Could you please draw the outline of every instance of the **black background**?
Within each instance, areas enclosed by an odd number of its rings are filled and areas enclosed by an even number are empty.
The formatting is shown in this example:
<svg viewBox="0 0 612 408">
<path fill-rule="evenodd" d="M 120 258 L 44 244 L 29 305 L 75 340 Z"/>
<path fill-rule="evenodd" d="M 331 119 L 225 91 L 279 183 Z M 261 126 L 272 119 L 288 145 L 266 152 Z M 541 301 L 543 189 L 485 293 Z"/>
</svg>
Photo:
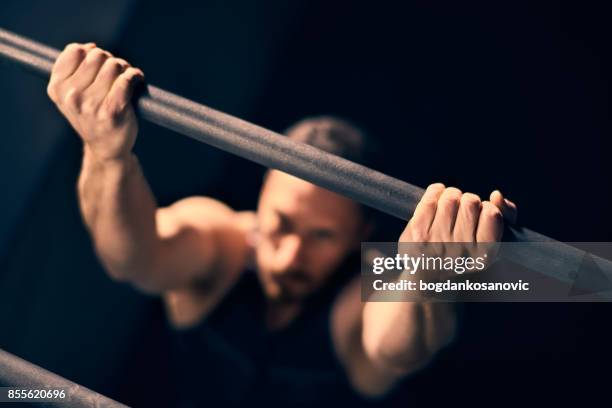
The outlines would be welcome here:
<svg viewBox="0 0 612 408">
<path fill-rule="evenodd" d="M 141 67 L 151 83 L 277 131 L 310 114 L 336 114 L 363 125 L 383 146 L 379 169 L 419 186 L 439 181 L 485 196 L 498 188 L 519 205 L 520 224 L 563 241 L 610 241 L 612 184 L 610 153 L 610 13 L 604 3 L 544 1 L 438 1 L 372 2 L 342 1 L 126 1 L 84 2 L 4 1 L 0 7 L 0 25 L 59 48 L 71 41 L 94 41 Z M 173 398 L 164 331 L 163 311 L 159 301 L 108 280 L 97 262 L 78 215 L 75 191 L 81 145 L 45 96 L 45 82 L 10 67 L 0 68 L 0 195 L 0 347 L 124 402 L 139 406 L 168 405 Z M 606 304 L 468 304 L 459 340 L 425 371 L 407 382 L 399 405 L 449 403 L 487 405 L 511 401 L 561 405 L 604 397 L 610 368 L 611 308 Z M 136 150 L 161 206 L 191 194 L 213 195 L 240 209 L 254 208 L 263 168 L 143 122 Z M 389 219 L 380 240 L 396 240 L 403 224 Z"/>
</svg>

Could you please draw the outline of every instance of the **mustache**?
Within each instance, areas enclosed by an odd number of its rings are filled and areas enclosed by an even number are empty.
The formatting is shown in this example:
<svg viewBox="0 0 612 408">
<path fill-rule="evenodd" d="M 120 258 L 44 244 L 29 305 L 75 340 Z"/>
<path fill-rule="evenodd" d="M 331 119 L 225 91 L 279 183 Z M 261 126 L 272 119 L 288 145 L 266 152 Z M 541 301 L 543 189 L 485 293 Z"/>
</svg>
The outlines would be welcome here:
<svg viewBox="0 0 612 408">
<path fill-rule="evenodd" d="M 273 272 L 272 275 L 275 280 L 286 281 L 306 282 L 310 282 L 311 280 L 307 273 L 300 269 L 293 269 L 287 271 L 277 272 Z"/>
</svg>

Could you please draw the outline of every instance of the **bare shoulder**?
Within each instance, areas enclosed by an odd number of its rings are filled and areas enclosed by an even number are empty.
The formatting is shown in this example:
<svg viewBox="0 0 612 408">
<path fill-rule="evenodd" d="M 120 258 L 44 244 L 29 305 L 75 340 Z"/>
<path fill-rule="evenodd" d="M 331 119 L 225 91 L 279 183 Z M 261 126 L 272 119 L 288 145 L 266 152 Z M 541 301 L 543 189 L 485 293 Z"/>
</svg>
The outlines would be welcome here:
<svg viewBox="0 0 612 408">
<path fill-rule="evenodd" d="M 169 206 L 158 209 L 156 216 L 158 234 L 163 237 L 171 236 L 182 230 L 188 229 L 202 234 L 213 233 L 223 241 L 228 239 L 237 243 L 244 241 L 243 237 L 255 227 L 255 213 L 251 211 L 236 211 L 220 201 L 211 198 L 199 196 L 193 196 L 178 201 Z"/>
<path fill-rule="evenodd" d="M 215 272 L 206 279 L 194 279 L 189 285 L 165 292 L 163 296 L 170 321 L 176 327 L 188 327 L 198 322 L 213 310 L 237 280 L 252 255 L 247 236 L 255 224 L 255 212 L 240 212 L 215 199 L 204 197 L 189 197 L 159 210 L 157 214 L 157 226 L 160 236 L 172 236 L 185 230 L 191 230 L 198 238 L 202 251 L 208 251 L 214 246 L 215 259 L 214 264 Z"/>
<path fill-rule="evenodd" d="M 205 229 L 210 228 L 212 222 L 217 226 L 223 223 L 231 223 L 238 213 L 222 202 L 211 198 L 199 196 L 193 196 L 178 201 L 167 207 L 160 208 L 157 212 L 158 229 L 163 230 L 170 230 L 188 225 L 192 227 Z"/>
</svg>

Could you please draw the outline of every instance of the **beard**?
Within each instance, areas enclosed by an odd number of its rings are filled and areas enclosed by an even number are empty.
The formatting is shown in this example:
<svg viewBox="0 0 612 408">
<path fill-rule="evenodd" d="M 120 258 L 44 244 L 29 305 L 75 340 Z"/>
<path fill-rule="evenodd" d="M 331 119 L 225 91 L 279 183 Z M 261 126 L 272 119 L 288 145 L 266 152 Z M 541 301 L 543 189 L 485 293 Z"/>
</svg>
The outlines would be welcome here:
<svg viewBox="0 0 612 408">
<path fill-rule="evenodd" d="M 265 290 L 268 297 L 273 300 L 285 303 L 294 303 L 302 300 L 310 294 L 313 283 L 305 272 L 297 270 L 293 270 L 291 271 L 287 271 L 280 274 L 268 273 L 265 285 Z"/>
</svg>

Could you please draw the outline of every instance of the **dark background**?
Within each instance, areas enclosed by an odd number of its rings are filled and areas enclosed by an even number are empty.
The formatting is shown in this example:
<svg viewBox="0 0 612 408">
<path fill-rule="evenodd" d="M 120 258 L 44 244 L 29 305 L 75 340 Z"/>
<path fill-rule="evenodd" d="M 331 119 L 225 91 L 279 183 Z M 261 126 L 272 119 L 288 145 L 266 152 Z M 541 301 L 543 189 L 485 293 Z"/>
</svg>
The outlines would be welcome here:
<svg viewBox="0 0 612 408">
<path fill-rule="evenodd" d="M 59 48 L 72 41 L 94 41 L 142 68 L 151 83 L 279 132 L 305 115 L 337 114 L 363 125 L 384 147 L 379 169 L 423 187 L 438 180 L 486 196 L 497 187 L 520 206 L 520 223 L 562 241 L 610 241 L 612 184 L 610 101 L 610 13 L 606 6 L 589 2 L 403 1 L 199 1 L 12 1 L 0 2 L 0 26 Z M 159 301 L 109 280 L 96 260 L 78 214 L 75 190 L 81 148 L 78 140 L 45 96 L 45 82 L 11 67 L 1 67 L 0 78 L 0 347 L 107 395 L 135 406 L 166 406 L 173 400 L 163 314 Z M 611 307 L 607 304 L 468 304 L 459 340 L 425 371 L 407 382 L 397 405 L 452 403 L 477 405 L 513 402 L 564 405 L 574 400 L 581 404 L 606 396 L 611 362 Z M 168 131 L 143 123 L 136 149 L 161 206 L 188 195 L 207 194 L 224 200 L 236 208 L 253 208 L 264 169 Z M 381 239 L 396 240 L 403 224 L 391 220 Z"/>
</svg>

